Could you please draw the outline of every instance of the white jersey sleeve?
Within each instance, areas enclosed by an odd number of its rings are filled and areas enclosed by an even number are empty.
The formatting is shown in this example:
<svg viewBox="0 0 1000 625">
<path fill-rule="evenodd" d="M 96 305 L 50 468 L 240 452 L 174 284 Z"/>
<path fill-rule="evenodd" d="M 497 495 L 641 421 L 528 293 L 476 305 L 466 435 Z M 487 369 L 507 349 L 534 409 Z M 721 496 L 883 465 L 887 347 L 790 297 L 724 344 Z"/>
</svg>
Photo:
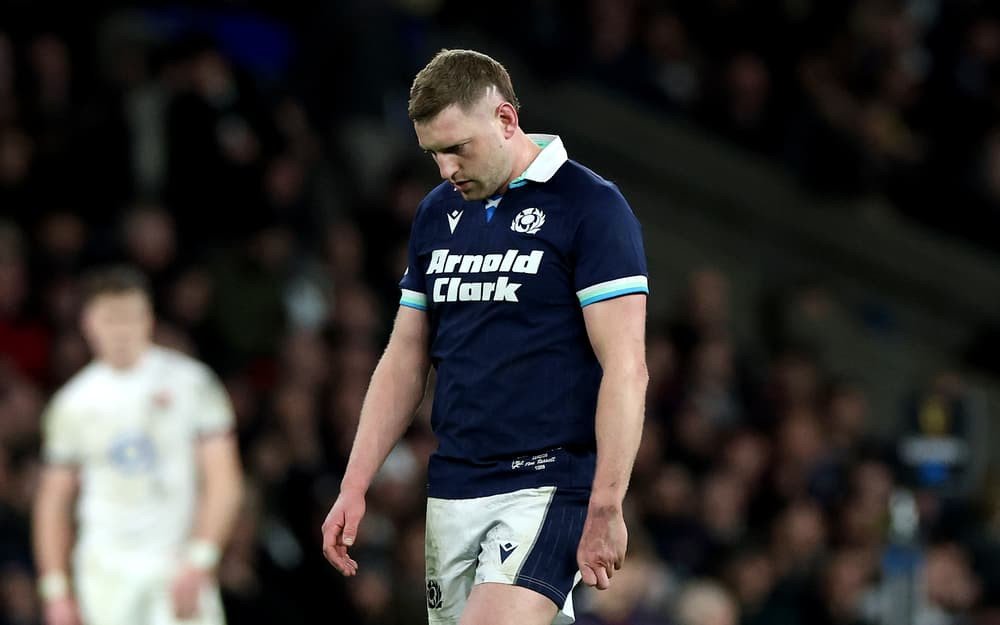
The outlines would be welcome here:
<svg viewBox="0 0 1000 625">
<path fill-rule="evenodd" d="M 206 366 L 203 370 L 203 375 L 197 391 L 198 395 L 195 419 L 195 428 L 198 435 L 205 436 L 228 432 L 233 429 L 235 421 L 233 408 L 227 392 L 219 379 Z"/>
<path fill-rule="evenodd" d="M 84 452 L 81 446 L 81 435 L 82 419 L 72 403 L 66 400 L 64 395 L 60 394 L 53 399 L 46 409 L 42 419 L 43 433 L 42 457 L 47 464 L 66 465 L 76 465 L 81 462 Z"/>
</svg>

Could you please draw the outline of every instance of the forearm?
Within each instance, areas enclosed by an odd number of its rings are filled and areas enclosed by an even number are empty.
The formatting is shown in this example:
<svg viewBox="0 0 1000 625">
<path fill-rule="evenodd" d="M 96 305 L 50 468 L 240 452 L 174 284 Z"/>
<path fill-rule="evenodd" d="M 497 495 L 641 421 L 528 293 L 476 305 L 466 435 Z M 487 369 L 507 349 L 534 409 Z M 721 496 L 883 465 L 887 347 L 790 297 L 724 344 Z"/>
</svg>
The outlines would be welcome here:
<svg viewBox="0 0 1000 625">
<path fill-rule="evenodd" d="M 410 349 L 402 348 L 394 349 L 391 345 L 375 369 L 362 407 L 358 428 L 342 484 L 342 489 L 366 492 L 380 467 L 392 449 L 405 432 L 424 396 L 429 366 L 425 351 L 420 345 Z"/>
<path fill-rule="evenodd" d="M 200 569 L 210 570 L 215 568 L 234 525 L 242 502 L 242 474 L 236 437 L 231 434 L 215 434 L 198 441 L 199 466 L 201 473 L 201 487 L 197 504 L 195 523 L 184 555 L 188 563 Z"/>
<path fill-rule="evenodd" d="M 605 368 L 598 395 L 596 418 L 597 460 L 590 505 L 607 506 L 620 506 L 625 496 L 635 457 L 640 443 L 644 416 L 644 401 L 648 377 L 644 362 L 640 358 L 632 363 L 617 365 Z"/>
<path fill-rule="evenodd" d="M 33 513 L 33 542 L 35 557 L 39 573 L 43 575 L 51 573 L 69 571 L 69 558 L 73 540 L 73 525 L 71 515 L 71 500 L 65 500 L 46 492 L 43 488 L 36 500 Z"/>
<path fill-rule="evenodd" d="M 33 510 L 33 547 L 39 575 L 39 592 L 46 602 L 56 601 L 67 597 L 69 593 L 69 576 L 70 554 L 74 538 L 72 509 L 76 496 L 76 470 L 62 466 L 46 466 L 43 470 Z"/>
<path fill-rule="evenodd" d="M 238 479 L 229 479 L 204 488 L 199 498 L 197 517 L 191 539 L 207 541 L 221 548 L 228 540 L 237 517 L 242 498 L 242 487 Z"/>
</svg>

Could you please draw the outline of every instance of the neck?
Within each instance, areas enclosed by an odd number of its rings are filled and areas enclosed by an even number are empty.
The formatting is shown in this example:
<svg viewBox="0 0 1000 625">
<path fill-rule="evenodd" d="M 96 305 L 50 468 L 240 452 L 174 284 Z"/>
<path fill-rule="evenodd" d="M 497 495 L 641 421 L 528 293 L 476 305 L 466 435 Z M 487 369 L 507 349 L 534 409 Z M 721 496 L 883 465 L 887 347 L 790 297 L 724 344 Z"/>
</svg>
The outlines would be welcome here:
<svg viewBox="0 0 1000 625">
<path fill-rule="evenodd" d="M 149 350 L 150 346 L 145 346 L 139 351 L 133 354 L 124 355 L 118 358 L 107 355 L 103 355 L 99 360 L 113 369 L 119 372 L 126 372 L 136 367 L 142 360 Z"/>
<path fill-rule="evenodd" d="M 536 144 L 520 129 L 518 129 L 514 138 L 514 157 L 511 175 L 502 187 L 501 192 L 506 191 L 510 183 L 524 173 L 524 172 L 543 149 Z"/>
</svg>

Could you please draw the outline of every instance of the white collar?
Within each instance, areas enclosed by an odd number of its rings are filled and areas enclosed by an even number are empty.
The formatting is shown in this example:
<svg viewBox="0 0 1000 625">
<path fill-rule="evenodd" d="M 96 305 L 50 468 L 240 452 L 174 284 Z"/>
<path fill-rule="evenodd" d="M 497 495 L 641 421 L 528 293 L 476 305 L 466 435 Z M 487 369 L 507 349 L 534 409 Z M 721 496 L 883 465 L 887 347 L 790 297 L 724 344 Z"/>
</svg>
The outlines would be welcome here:
<svg viewBox="0 0 1000 625">
<path fill-rule="evenodd" d="M 527 180 L 538 182 L 547 182 L 568 159 L 568 155 L 559 136 L 550 134 L 527 134 L 528 138 L 541 147 L 542 149 L 522 174 L 511 183 L 512 187 Z"/>
</svg>

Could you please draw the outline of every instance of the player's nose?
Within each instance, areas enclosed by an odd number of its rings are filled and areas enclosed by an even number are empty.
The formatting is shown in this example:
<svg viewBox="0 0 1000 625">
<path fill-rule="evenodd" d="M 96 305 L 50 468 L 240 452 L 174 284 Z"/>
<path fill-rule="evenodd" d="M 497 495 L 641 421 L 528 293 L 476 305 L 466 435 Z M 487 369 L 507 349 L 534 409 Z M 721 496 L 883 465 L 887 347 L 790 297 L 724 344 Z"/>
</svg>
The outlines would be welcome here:
<svg viewBox="0 0 1000 625">
<path fill-rule="evenodd" d="M 442 179 L 447 180 L 451 180 L 457 172 L 459 168 L 455 159 L 444 156 L 439 156 L 437 162 L 439 169 L 439 173 Z"/>
</svg>

